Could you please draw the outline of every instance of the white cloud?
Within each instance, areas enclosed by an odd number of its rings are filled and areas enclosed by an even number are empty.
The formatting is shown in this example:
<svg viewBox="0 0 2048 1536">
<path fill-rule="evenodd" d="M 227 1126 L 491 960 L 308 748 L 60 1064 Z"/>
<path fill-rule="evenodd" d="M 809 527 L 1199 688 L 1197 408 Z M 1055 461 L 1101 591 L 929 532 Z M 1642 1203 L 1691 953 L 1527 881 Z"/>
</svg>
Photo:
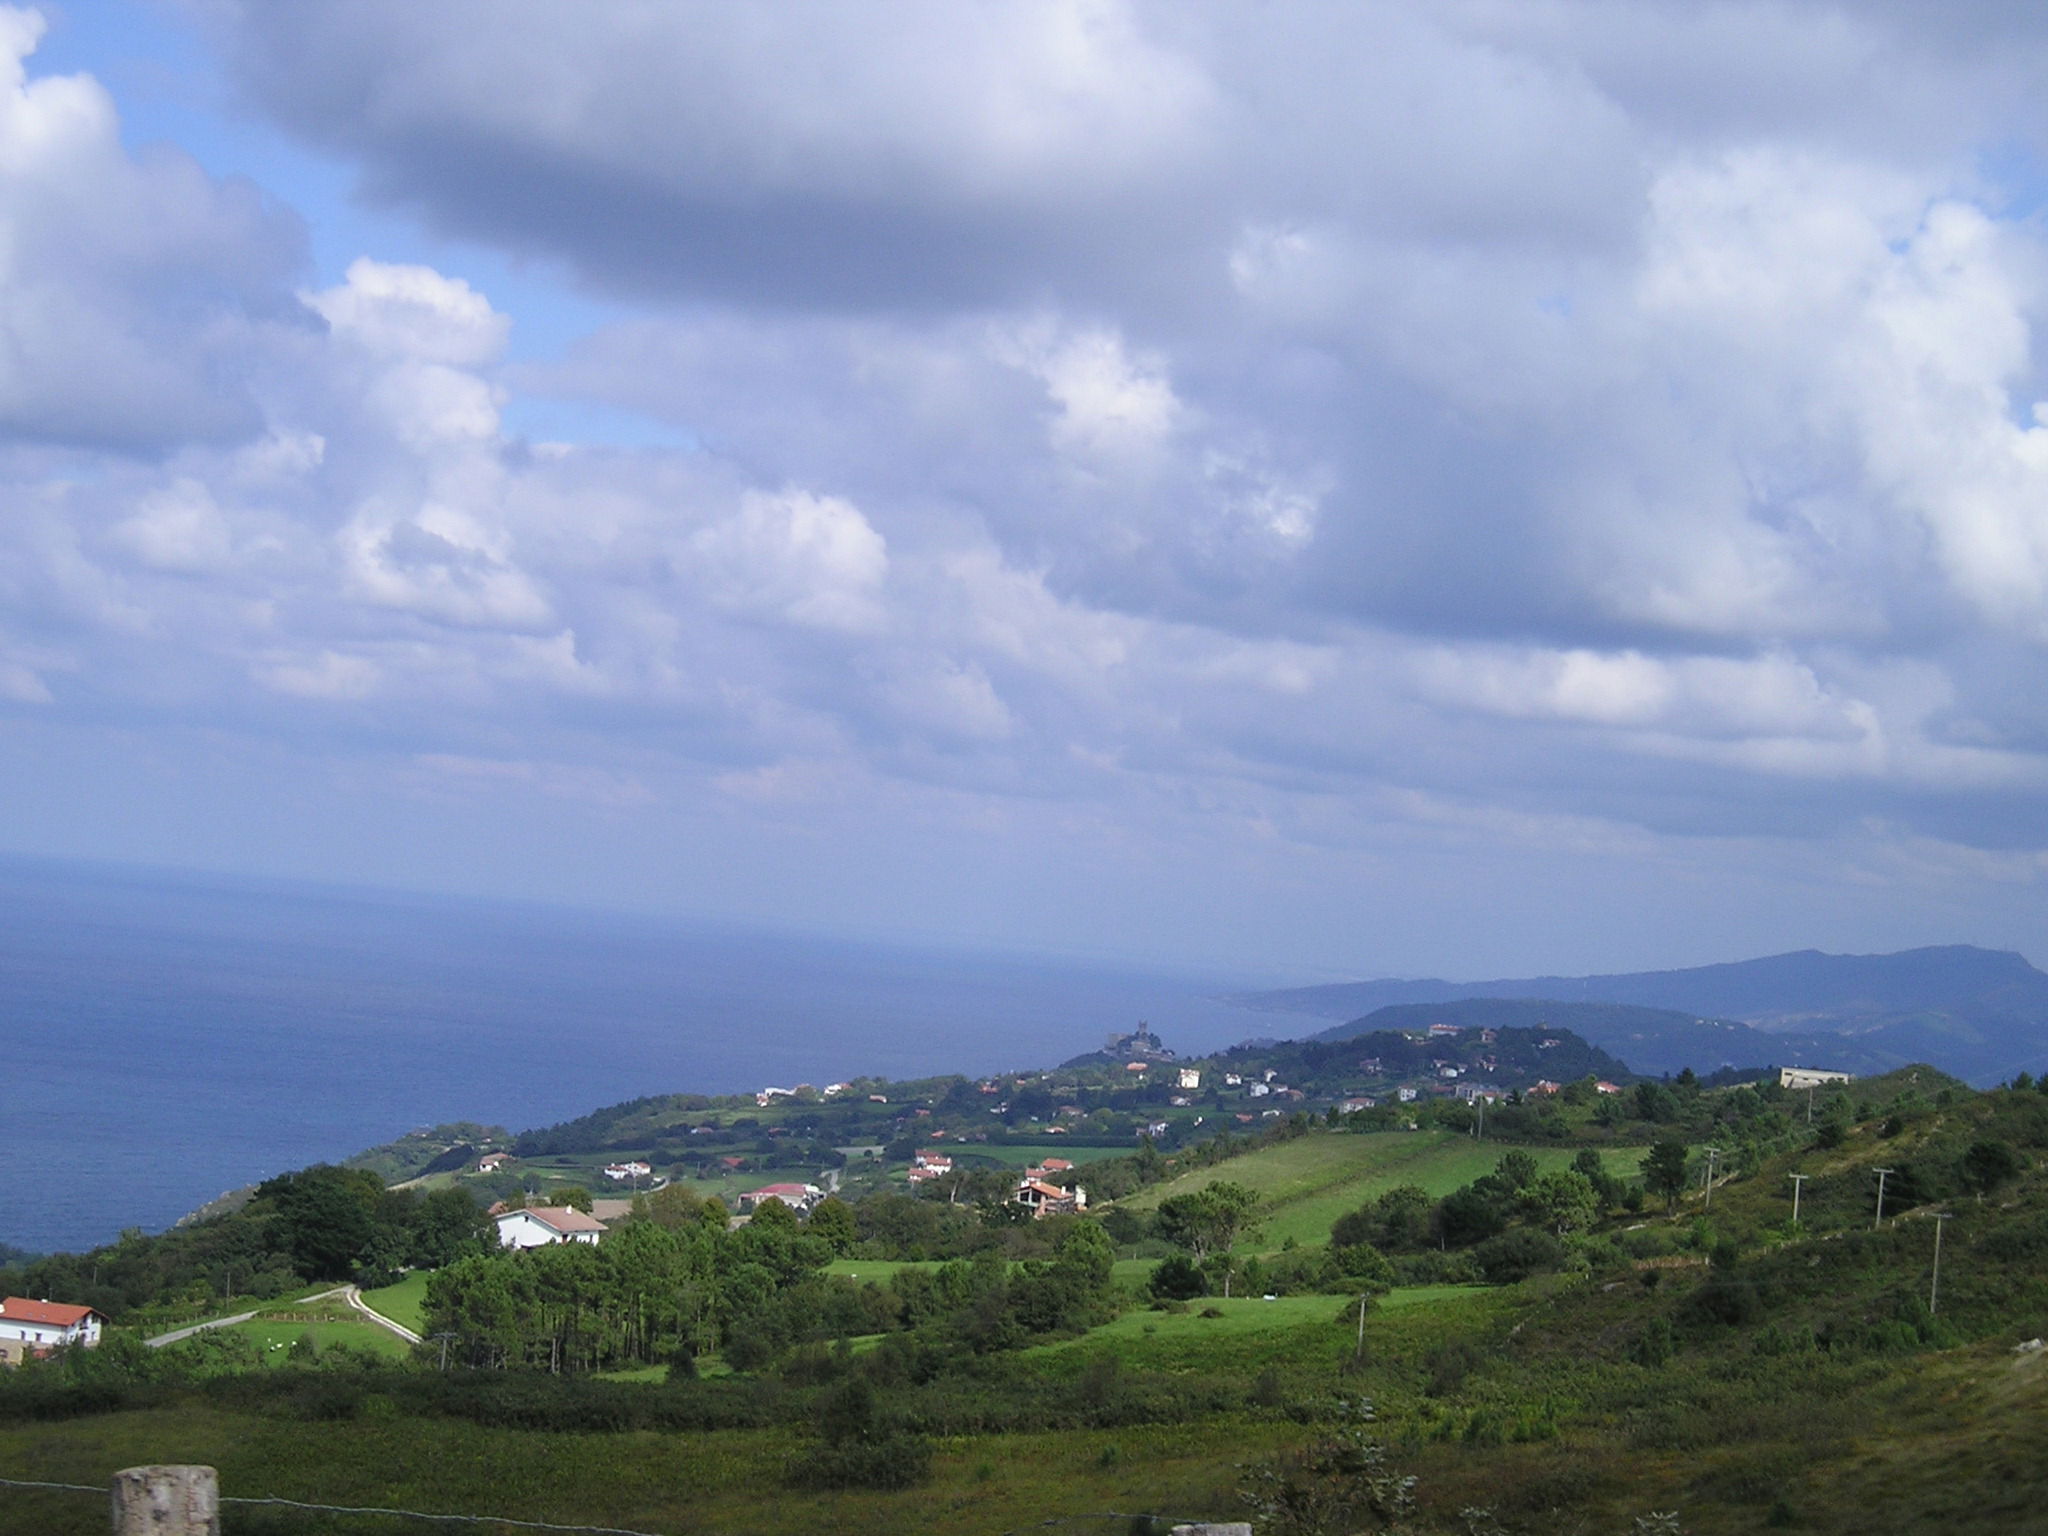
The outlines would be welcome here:
<svg viewBox="0 0 2048 1536">
<path fill-rule="evenodd" d="M 859 632 L 878 629 L 886 618 L 879 594 L 889 566 L 886 543 L 856 507 L 844 499 L 791 489 L 773 495 L 749 491 L 734 515 L 691 536 L 690 551 L 702 564 L 713 599 L 727 608 L 819 628 Z"/>
</svg>

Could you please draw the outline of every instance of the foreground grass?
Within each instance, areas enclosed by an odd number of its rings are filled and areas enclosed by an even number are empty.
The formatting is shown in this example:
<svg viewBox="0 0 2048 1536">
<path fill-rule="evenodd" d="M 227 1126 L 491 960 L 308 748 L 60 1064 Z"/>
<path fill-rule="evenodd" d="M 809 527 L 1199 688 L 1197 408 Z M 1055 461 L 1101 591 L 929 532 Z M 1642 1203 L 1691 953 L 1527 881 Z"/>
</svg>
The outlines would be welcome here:
<svg viewBox="0 0 2048 1536">
<path fill-rule="evenodd" d="M 216 1465 L 226 1495 L 612 1525 L 665 1532 L 771 1536 L 794 1531 L 870 1536 L 877 1529 L 970 1536 L 1051 1519 L 1136 1510 L 1186 1518 L 1234 1518 L 1235 1465 L 1248 1451 L 1273 1446 L 1287 1431 L 1280 1425 L 1251 1423 L 963 1438 L 941 1443 L 929 1486 L 898 1493 L 807 1494 L 783 1487 L 783 1466 L 804 1447 L 800 1437 L 784 1431 L 731 1431 L 685 1436 L 652 1434 L 570 1435 L 503 1430 L 434 1420 L 287 1425 L 201 1407 L 0 1429 L 0 1466 L 7 1474 L 103 1486 L 118 1468 L 161 1460 Z M 0 1531 L 104 1536 L 105 1501 L 81 1495 L 0 1490 Z M 322 1531 L 414 1531 L 418 1524 L 323 1517 Z M 304 1523 L 259 1524 L 231 1508 L 228 1530 L 313 1530 Z"/>
</svg>

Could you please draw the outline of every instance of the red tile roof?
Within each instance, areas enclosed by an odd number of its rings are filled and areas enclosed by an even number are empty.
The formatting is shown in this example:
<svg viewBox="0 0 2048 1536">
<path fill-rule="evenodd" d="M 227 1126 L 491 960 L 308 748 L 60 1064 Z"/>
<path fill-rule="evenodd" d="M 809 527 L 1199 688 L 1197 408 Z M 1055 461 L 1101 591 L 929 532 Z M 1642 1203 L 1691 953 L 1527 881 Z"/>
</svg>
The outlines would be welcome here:
<svg viewBox="0 0 2048 1536">
<path fill-rule="evenodd" d="M 74 1327 L 95 1311 L 90 1306 L 61 1304 L 16 1297 L 6 1297 L 0 1304 L 0 1319 L 64 1327 Z"/>
</svg>

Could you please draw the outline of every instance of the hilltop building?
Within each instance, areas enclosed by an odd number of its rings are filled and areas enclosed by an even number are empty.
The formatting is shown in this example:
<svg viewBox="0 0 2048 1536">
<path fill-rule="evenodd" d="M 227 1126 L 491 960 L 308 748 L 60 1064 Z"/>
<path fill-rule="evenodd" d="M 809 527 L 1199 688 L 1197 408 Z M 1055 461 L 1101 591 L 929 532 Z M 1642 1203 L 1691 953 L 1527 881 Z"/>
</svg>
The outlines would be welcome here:
<svg viewBox="0 0 2048 1536">
<path fill-rule="evenodd" d="M 1150 1030 L 1148 1024 L 1141 1022 L 1133 1032 L 1111 1036 L 1102 1054 L 1131 1061 L 1173 1061 L 1176 1053 L 1164 1047 L 1160 1038 Z"/>
<path fill-rule="evenodd" d="M 1781 1067 L 1779 1077 L 1780 1086 L 1788 1089 L 1803 1090 L 1834 1083 L 1845 1083 L 1852 1080 L 1851 1074 L 1842 1071 L 1796 1067 Z"/>
</svg>

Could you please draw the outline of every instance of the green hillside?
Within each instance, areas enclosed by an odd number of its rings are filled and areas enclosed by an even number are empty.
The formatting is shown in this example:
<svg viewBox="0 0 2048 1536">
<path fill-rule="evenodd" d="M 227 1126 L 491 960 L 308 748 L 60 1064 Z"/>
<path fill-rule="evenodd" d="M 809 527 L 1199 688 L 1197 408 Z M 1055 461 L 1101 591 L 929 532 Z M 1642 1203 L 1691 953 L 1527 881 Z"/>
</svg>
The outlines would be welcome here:
<svg viewBox="0 0 2048 1536">
<path fill-rule="evenodd" d="M 1242 1185 L 1260 1197 L 1259 1228 L 1241 1247 L 1247 1252 L 1276 1252 L 1289 1238 L 1306 1247 L 1327 1242 L 1332 1222 L 1396 1186 L 1415 1185 L 1437 1199 L 1492 1171 L 1507 1147 L 1444 1131 L 1306 1136 L 1265 1148 L 1143 1190 L 1120 1203 L 1131 1211 L 1153 1211 L 1165 1198 L 1191 1193 L 1223 1179 Z M 1610 1172 L 1619 1178 L 1633 1175 L 1645 1151 L 1640 1147 L 1621 1147 L 1602 1151 Z M 1525 1148 L 1545 1171 L 1569 1167 L 1581 1148 Z"/>
</svg>

